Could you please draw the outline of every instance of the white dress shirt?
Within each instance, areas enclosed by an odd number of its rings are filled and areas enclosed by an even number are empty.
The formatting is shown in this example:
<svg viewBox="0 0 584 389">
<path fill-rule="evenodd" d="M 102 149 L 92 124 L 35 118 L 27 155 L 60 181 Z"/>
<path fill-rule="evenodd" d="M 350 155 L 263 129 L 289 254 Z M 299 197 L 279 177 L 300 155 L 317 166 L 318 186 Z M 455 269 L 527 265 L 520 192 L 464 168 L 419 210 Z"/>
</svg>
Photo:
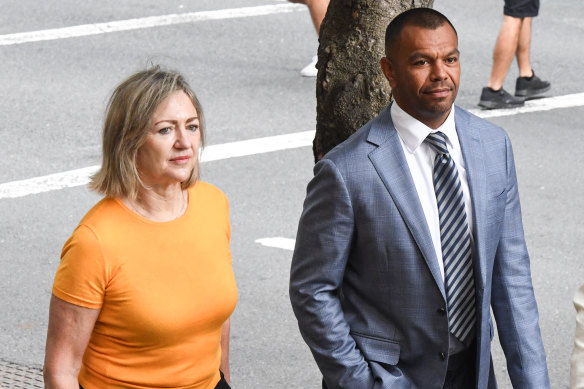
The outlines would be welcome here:
<svg viewBox="0 0 584 389">
<path fill-rule="evenodd" d="M 461 183 L 467 218 L 472 240 L 472 211 L 466 169 L 454 122 L 454 104 L 445 122 L 438 128 L 434 130 L 414 118 L 400 108 L 395 101 L 391 107 L 391 117 L 400 139 L 401 143 L 424 213 L 430 231 L 442 277 L 444 281 L 444 268 L 442 256 L 439 216 L 433 181 L 433 169 L 436 153 L 429 144 L 424 141 L 430 133 L 439 131 L 445 134 L 447 147 L 457 169 Z"/>
<path fill-rule="evenodd" d="M 457 169 L 461 183 L 472 247 L 472 210 L 466 168 L 456 130 L 454 118 L 454 104 L 444 123 L 438 128 L 434 130 L 412 117 L 394 102 L 391 107 L 391 118 L 398 133 L 408 166 L 429 228 L 441 275 L 444 283 L 444 267 L 442 253 L 439 216 L 433 181 L 433 169 L 436 152 L 425 140 L 430 133 L 439 131 L 445 134 L 447 147 Z M 449 350 L 450 356 L 463 351 L 470 344 L 464 344 L 453 335 L 449 334 L 450 343 Z"/>
</svg>

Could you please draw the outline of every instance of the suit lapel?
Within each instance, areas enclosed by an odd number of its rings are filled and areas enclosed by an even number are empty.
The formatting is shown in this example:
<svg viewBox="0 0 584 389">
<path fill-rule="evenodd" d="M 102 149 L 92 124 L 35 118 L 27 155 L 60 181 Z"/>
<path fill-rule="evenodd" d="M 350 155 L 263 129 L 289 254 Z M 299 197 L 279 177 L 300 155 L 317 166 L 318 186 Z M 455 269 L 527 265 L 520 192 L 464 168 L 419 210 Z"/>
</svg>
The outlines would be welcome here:
<svg viewBox="0 0 584 389">
<path fill-rule="evenodd" d="M 379 146 L 369 154 L 369 158 L 393 200 L 410 231 L 424 258 L 444 298 L 445 294 L 443 282 L 429 229 L 419 199 L 397 132 L 391 120 L 389 105 L 372 124 L 367 141 Z"/>
<path fill-rule="evenodd" d="M 486 213 L 486 181 L 483 150 L 482 149 L 478 127 L 469 125 L 470 117 L 468 113 L 457 107 L 455 110 L 455 124 L 463 156 L 466 166 L 466 170 L 473 212 L 473 224 L 474 236 L 478 266 L 480 277 L 474 277 L 482 283 L 476 287 L 483 290 L 486 283 L 487 265 L 483 253 L 483 244 L 486 232 L 484 230 Z"/>
</svg>

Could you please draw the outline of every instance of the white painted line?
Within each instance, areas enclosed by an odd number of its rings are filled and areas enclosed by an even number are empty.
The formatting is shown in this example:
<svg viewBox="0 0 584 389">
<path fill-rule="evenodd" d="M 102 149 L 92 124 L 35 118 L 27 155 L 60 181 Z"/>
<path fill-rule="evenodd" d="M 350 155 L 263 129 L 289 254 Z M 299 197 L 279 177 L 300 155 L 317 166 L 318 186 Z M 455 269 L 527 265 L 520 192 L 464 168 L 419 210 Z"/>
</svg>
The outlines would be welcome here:
<svg viewBox="0 0 584 389">
<path fill-rule="evenodd" d="M 288 149 L 310 146 L 315 136 L 315 131 L 306 131 L 294 133 L 246 140 L 206 147 L 202 153 L 201 162 L 207 162 L 236 157 L 246 156 Z"/>
<path fill-rule="evenodd" d="M 94 35 L 116 32 L 164 26 L 205 21 L 259 16 L 300 11 L 306 11 L 306 6 L 299 4 L 275 4 L 270 5 L 219 10 L 195 12 L 180 14 L 173 14 L 132 19 L 93 24 L 89 24 L 60 28 L 0 35 L 0 46 L 21 44 L 25 43 L 61 39 Z"/>
<path fill-rule="evenodd" d="M 202 154 L 201 162 L 206 162 L 271 152 L 276 151 L 303 147 L 312 145 L 314 130 L 247 140 L 211 146 L 206 147 Z M 28 179 L 0 184 L 0 199 L 7 198 L 14 198 L 66 188 L 84 185 L 89 181 L 89 176 L 97 170 L 97 166 L 90 167 Z M 477 115 L 484 118 L 505 116 L 561 108 L 566 108 L 584 106 L 584 93 L 575 94 L 528 101 L 524 107 L 515 109 L 503 110 L 471 110 Z"/>
<path fill-rule="evenodd" d="M 59 173 L 39 177 L 0 184 L 0 199 L 5 198 L 17 198 L 40 193 L 67 188 L 85 185 L 89 182 L 89 177 L 99 169 L 98 165 Z"/>
<path fill-rule="evenodd" d="M 538 99 L 526 101 L 524 106 L 522 107 L 510 109 L 486 110 L 482 110 L 478 109 L 469 111 L 480 117 L 485 118 L 509 116 L 524 113 L 546 111 L 561 108 L 569 108 L 573 107 L 584 106 L 584 92 L 575 94 Z"/>
<path fill-rule="evenodd" d="M 265 153 L 282 150 L 310 146 L 314 137 L 314 130 L 296 133 L 260 138 L 208 146 L 202 151 L 201 162 L 206 162 Z M 93 166 L 39 177 L 0 184 L 0 199 L 7 198 L 17 198 L 50 191 L 79 186 L 87 184 L 90 176 L 98 170 L 99 166 Z"/>
<path fill-rule="evenodd" d="M 295 244 L 295 240 L 293 239 L 281 237 L 274 237 L 270 238 L 264 238 L 255 240 L 255 242 L 267 247 L 277 248 L 282 249 L 293 251 Z"/>
</svg>

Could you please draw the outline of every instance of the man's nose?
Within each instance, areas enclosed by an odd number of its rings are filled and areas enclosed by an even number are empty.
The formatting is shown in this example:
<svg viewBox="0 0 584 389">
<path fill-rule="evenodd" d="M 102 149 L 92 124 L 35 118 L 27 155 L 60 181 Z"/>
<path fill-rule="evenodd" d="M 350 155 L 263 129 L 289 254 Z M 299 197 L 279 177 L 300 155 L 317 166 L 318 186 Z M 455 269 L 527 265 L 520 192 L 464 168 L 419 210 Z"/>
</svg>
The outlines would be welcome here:
<svg viewBox="0 0 584 389">
<path fill-rule="evenodd" d="M 438 61 L 433 64 L 431 76 L 433 81 L 437 81 L 446 79 L 448 77 L 445 66 L 442 62 Z"/>
</svg>

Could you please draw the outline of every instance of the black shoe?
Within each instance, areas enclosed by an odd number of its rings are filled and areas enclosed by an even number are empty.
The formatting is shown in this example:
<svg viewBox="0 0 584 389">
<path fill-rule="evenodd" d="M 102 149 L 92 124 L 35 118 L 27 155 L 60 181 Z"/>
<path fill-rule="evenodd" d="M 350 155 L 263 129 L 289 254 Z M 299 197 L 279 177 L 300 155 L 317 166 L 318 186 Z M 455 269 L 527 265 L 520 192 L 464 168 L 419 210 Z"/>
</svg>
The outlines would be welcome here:
<svg viewBox="0 0 584 389">
<path fill-rule="evenodd" d="M 531 99 L 535 98 L 540 97 L 546 92 L 550 90 L 551 86 L 550 82 L 542 80 L 538 77 L 535 74 L 532 69 L 532 77 L 521 77 L 517 78 L 515 96 L 522 97 L 526 99 Z"/>
<path fill-rule="evenodd" d="M 524 105 L 524 99 L 517 97 L 512 96 L 502 88 L 497 91 L 495 91 L 488 87 L 483 87 L 481 95 L 480 100 L 478 105 L 483 108 L 488 109 L 511 108 L 522 106 Z"/>
</svg>

